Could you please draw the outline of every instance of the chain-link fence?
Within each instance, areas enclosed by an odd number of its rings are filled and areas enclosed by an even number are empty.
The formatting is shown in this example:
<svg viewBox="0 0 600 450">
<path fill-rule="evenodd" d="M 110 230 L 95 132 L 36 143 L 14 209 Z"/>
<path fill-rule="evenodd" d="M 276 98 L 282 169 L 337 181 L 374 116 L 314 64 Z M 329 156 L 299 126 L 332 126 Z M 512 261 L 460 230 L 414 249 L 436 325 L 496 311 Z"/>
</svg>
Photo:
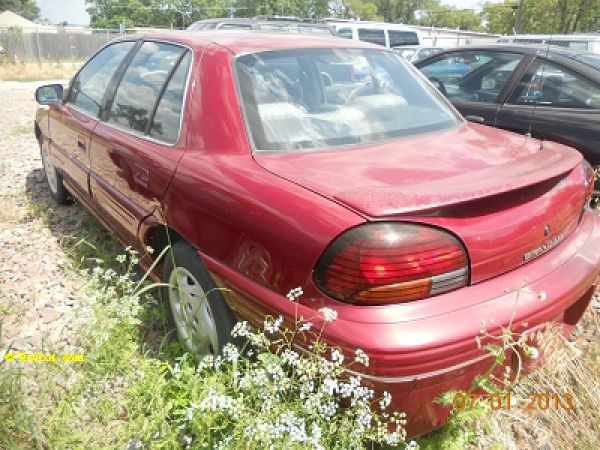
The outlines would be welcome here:
<svg viewBox="0 0 600 450">
<path fill-rule="evenodd" d="M 67 62 L 84 61 L 100 47 L 121 34 L 115 30 L 92 30 L 88 33 L 70 33 L 60 32 L 56 33 L 35 31 L 29 32 L 25 29 L 0 29 L 0 62 L 10 63 L 27 62 Z"/>
</svg>

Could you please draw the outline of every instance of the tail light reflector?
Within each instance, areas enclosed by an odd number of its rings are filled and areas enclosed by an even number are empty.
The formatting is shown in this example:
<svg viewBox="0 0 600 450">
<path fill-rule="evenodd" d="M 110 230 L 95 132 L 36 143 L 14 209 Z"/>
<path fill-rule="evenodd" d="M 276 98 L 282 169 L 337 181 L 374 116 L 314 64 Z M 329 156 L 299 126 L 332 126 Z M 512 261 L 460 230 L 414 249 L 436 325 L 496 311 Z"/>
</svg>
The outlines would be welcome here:
<svg viewBox="0 0 600 450">
<path fill-rule="evenodd" d="M 337 238 L 327 249 L 318 261 L 315 270 L 315 283 L 326 294 L 336 299 L 351 303 L 369 305 L 380 305 L 405 302 L 424 298 L 454 290 L 467 285 L 469 278 L 468 257 L 462 244 L 451 234 L 437 228 L 423 225 L 387 222 L 368 224 L 353 228 Z"/>
</svg>

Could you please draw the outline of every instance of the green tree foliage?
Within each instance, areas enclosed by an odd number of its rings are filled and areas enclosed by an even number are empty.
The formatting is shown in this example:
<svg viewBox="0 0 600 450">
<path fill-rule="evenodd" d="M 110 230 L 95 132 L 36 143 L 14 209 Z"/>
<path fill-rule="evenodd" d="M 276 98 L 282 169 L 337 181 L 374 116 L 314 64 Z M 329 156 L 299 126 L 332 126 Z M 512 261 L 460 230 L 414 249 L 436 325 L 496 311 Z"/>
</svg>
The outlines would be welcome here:
<svg viewBox="0 0 600 450">
<path fill-rule="evenodd" d="M 86 0 L 91 19 L 92 26 L 99 27 L 118 28 L 122 23 L 126 27 L 141 26 L 184 27 L 197 20 L 218 17 L 227 17 L 232 13 L 237 17 L 250 17 L 258 15 L 292 15 L 302 17 L 324 17 L 329 15 L 329 6 L 327 0 L 268 0 L 264 1 L 252 0 Z"/>
<path fill-rule="evenodd" d="M 493 33 L 501 33 L 510 34 L 517 28 L 520 33 L 555 33 L 560 34 L 576 32 L 594 32 L 600 30 L 600 0 L 522 0 L 520 19 L 520 26 L 517 26 L 519 0 L 505 0 L 504 2 L 495 4 L 489 3 L 485 4 L 482 15 L 486 24 L 486 30 Z"/>
<path fill-rule="evenodd" d="M 34 0 L 0 0 L 0 12 L 4 11 L 9 10 L 26 18 L 32 20 L 38 18 L 39 14 L 39 9 Z"/>
<path fill-rule="evenodd" d="M 417 14 L 416 23 L 426 26 L 444 27 L 448 28 L 474 31 L 478 31 L 482 29 L 481 16 L 472 9 L 458 9 L 450 6 L 442 5 L 437 2 L 432 2 Z"/>
</svg>

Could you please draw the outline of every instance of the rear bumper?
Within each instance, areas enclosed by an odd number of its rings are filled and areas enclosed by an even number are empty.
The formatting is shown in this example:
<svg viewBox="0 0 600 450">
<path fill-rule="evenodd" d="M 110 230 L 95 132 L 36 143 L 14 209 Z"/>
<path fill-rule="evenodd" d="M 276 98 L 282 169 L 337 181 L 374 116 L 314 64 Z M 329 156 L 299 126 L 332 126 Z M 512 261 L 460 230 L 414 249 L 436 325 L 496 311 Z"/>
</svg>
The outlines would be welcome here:
<svg viewBox="0 0 600 450">
<path fill-rule="evenodd" d="M 487 332 L 494 333 L 511 323 L 513 331 L 526 331 L 551 321 L 565 324 L 567 331 L 579 320 L 590 300 L 598 280 L 600 262 L 600 220 L 587 210 L 575 232 L 559 246 L 518 269 L 481 283 L 433 298 L 406 304 L 377 307 L 361 307 L 337 304 L 338 319 L 325 327 L 323 335 L 328 342 L 344 349 L 350 355 L 357 347 L 365 350 L 370 357 L 370 366 L 363 376 L 365 382 L 378 389 L 393 393 L 393 406 L 407 413 L 409 435 L 422 434 L 444 423 L 449 411 L 432 402 L 438 395 L 452 389 L 468 389 L 475 376 L 490 368 L 491 358 L 477 347 L 475 338 L 480 335 L 481 322 L 486 321 Z M 266 314 L 293 317 L 297 306 L 299 315 L 314 317 L 316 313 L 313 308 L 293 304 L 280 295 L 203 256 L 218 283 L 229 288 L 228 302 L 237 315 L 259 326 Z M 309 304 L 316 299 L 305 299 Z"/>
</svg>

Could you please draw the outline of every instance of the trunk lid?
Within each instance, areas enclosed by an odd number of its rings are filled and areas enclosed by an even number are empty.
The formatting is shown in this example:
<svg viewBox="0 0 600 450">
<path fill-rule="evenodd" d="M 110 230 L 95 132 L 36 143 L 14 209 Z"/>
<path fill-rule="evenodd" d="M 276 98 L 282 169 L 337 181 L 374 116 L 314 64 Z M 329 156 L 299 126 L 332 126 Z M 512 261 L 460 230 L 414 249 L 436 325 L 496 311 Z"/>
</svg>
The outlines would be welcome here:
<svg viewBox="0 0 600 450">
<path fill-rule="evenodd" d="M 542 146 L 540 142 L 523 136 L 469 123 L 457 129 L 367 147 L 285 155 L 256 154 L 255 159 L 265 169 L 354 210 L 368 218 L 418 221 L 443 227 L 455 233 L 465 243 L 471 262 L 471 281 L 477 282 L 515 268 L 554 248 L 576 228 L 584 200 L 583 173 L 580 169 L 582 158 L 578 152 L 562 145 L 547 142 Z"/>
</svg>

